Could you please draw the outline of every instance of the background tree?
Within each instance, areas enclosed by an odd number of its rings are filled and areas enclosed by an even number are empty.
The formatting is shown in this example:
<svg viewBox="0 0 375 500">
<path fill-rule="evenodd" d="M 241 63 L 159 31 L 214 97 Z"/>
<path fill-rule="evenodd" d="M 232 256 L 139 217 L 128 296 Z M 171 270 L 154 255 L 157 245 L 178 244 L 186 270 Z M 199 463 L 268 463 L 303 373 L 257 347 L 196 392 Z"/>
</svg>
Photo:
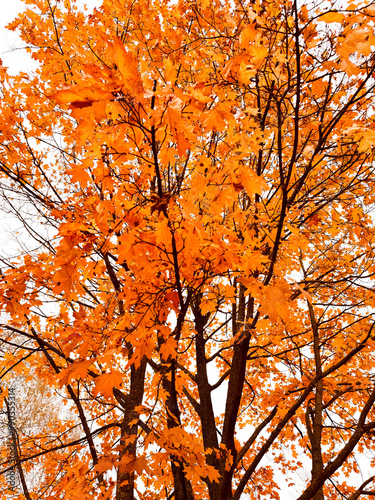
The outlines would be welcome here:
<svg viewBox="0 0 375 500">
<path fill-rule="evenodd" d="M 371 469 L 374 465 L 375 389 L 373 372 L 374 180 L 374 4 L 351 3 L 343 10 L 335 3 L 182 1 L 177 3 L 104 0 L 102 7 L 87 15 L 71 1 L 30 0 L 28 9 L 10 27 L 19 31 L 40 68 L 34 73 L 10 77 L 2 67 L 1 173 L 3 198 L 20 223 L 23 248 L 18 258 L 3 257 L 0 303 L 7 316 L 2 325 L 2 339 L 14 350 L 2 360 L 4 378 L 29 372 L 64 393 L 76 413 L 70 427 L 65 421 L 55 422 L 52 437 L 38 436 L 28 442 L 20 440 L 20 464 L 32 464 L 43 456 L 43 498 L 191 499 L 231 500 L 279 497 L 277 470 L 287 477 L 297 500 L 350 499 L 373 493 Z M 78 420 L 80 436 L 72 434 Z"/>
<path fill-rule="evenodd" d="M 19 376 L 11 380 L 11 387 L 2 387 L 2 395 L 3 407 L 0 413 L 0 448 L 2 456 L 2 463 L 8 464 L 13 454 L 16 459 L 20 452 L 19 443 L 22 442 L 24 452 L 26 449 L 34 451 L 41 441 L 50 441 L 55 428 L 65 421 L 68 428 L 73 425 L 75 417 L 63 403 L 62 398 L 55 394 L 40 380 L 31 374 L 28 378 Z M 9 499 L 20 493 L 22 498 L 30 499 L 30 490 L 39 493 L 42 497 L 44 488 L 44 461 L 48 458 L 42 456 L 38 460 L 30 461 L 20 464 L 14 468 L 15 484 L 14 486 L 8 474 L 3 477 L 3 483 Z M 72 429 L 70 439 L 83 437 L 76 419 L 76 427 Z"/>
</svg>

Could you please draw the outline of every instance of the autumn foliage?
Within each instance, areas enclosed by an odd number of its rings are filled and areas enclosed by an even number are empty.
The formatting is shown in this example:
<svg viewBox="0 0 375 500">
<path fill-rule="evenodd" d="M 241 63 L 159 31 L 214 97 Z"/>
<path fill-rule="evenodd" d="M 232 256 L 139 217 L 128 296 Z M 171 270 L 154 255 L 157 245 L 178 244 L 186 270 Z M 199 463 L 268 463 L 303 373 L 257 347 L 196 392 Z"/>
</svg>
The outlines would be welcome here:
<svg viewBox="0 0 375 500">
<path fill-rule="evenodd" d="M 13 76 L 0 66 L 1 89 L 0 172 L 2 209 L 18 232 L 18 254 L 2 248 L 0 286 L 1 404 L 6 405 L 9 385 L 16 377 L 39 382 L 62 408 L 38 427 L 17 426 L 17 471 L 21 478 L 16 491 L 10 492 L 6 477 L 10 467 L 6 447 L 1 449 L 1 499 L 17 499 L 215 500 L 274 499 L 355 500 L 374 493 L 375 439 L 374 319 L 375 233 L 373 212 L 375 201 L 375 55 L 375 3 L 326 2 L 183 0 L 103 0 L 102 6 L 89 12 L 69 0 L 26 0 L 26 10 L 8 27 L 19 32 L 38 69 Z M 37 469 L 42 472 L 34 485 L 26 479 Z"/>
</svg>

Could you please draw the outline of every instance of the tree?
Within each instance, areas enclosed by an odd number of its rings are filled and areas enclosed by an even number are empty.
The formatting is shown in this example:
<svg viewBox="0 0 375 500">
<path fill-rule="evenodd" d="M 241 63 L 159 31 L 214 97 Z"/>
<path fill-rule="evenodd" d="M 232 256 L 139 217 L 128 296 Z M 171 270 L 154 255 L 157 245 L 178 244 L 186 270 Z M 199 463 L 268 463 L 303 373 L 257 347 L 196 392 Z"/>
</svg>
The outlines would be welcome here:
<svg viewBox="0 0 375 500">
<path fill-rule="evenodd" d="M 11 76 L 2 68 L 0 188 L 7 211 L 17 218 L 19 256 L 2 256 L 0 302 L 3 312 L 1 343 L 9 349 L 2 359 L 3 379 L 32 372 L 40 381 L 62 393 L 75 415 L 71 422 L 57 421 L 49 432 L 19 440 L 19 465 L 43 464 L 43 498 L 226 500 L 280 498 L 277 475 L 282 473 L 297 500 L 356 499 L 375 494 L 372 484 L 375 446 L 374 315 L 374 142 L 374 30 L 375 4 L 301 3 L 277 0 L 265 2 L 204 0 L 171 2 L 103 0 L 103 5 L 88 15 L 71 1 L 27 0 L 28 9 L 13 22 L 39 66 L 35 73 Z M 39 498 L 42 490 L 29 489 L 30 498 Z M 10 467 L 4 460 L 3 473 Z"/>
<path fill-rule="evenodd" d="M 3 411 L 0 411 L 0 449 L 2 453 L 2 461 L 9 462 L 12 457 L 16 459 L 19 452 L 19 443 L 21 440 L 24 448 L 34 448 L 36 436 L 44 436 L 57 426 L 63 424 L 64 419 L 70 427 L 75 418 L 61 402 L 61 398 L 52 395 L 50 390 L 36 378 L 29 380 L 24 377 L 17 377 L 11 380 L 12 387 L 3 387 L 2 391 L 4 402 Z M 26 500 L 31 499 L 29 489 L 42 492 L 44 488 L 43 477 L 44 465 L 42 460 L 28 462 L 24 464 L 19 464 L 14 469 L 12 474 L 9 472 L 4 478 L 4 487 L 10 498 L 14 495 L 21 490 Z M 70 436 L 77 438 L 82 437 L 77 424 L 75 429 Z"/>
</svg>

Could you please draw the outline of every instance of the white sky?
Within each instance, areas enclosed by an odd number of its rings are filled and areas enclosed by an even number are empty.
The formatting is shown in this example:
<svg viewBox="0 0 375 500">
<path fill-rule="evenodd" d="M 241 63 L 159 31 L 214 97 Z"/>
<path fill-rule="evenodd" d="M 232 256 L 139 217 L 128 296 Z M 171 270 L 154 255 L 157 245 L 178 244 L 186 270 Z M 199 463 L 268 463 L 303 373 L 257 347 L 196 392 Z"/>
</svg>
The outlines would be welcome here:
<svg viewBox="0 0 375 500">
<path fill-rule="evenodd" d="M 0 57 L 3 62 L 3 65 L 8 67 L 13 74 L 22 70 L 24 71 L 29 68 L 32 68 L 32 62 L 30 56 L 20 47 L 25 46 L 16 34 L 5 29 L 5 26 L 10 22 L 24 9 L 24 3 L 20 0 L 0 0 Z"/>
<path fill-rule="evenodd" d="M 35 68 L 35 63 L 23 48 L 25 45 L 14 32 L 5 29 L 6 25 L 15 19 L 16 16 L 26 8 L 22 0 L 0 0 L 0 58 L 2 61 L 4 66 L 8 67 L 11 74 L 15 74 L 21 71 L 27 71 Z M 95 7 L 101 5 L 101 0 L 77 0 L 77 5 L 86 5 L 89 11 Z"/>
</svg>

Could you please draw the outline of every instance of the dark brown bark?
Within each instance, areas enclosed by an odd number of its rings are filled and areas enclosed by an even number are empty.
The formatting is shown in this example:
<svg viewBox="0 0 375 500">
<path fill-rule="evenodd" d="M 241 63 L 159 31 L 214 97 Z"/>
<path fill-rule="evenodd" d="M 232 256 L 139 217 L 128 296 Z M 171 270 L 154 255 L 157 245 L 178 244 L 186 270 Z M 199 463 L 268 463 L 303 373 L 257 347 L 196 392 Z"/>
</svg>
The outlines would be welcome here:
<svg viewBox="0 0 375 500">
<path fill-rule="evenodd" d="M 167 420 L 167 425 L 169 429 L 175 428 L 181 426 L 180 410 L 179 409 L 175 381 L 176 383 L 176 364 L 175 360 L 171 360 L 169 368 L 163 379 L 163 387 L 167 394 L 166 402 Z M 192 486 L 185 476 L 184 463 L 179 457 L 171 453 L 170 460 L 174 483 L 174 500 L 194 500 Z"/>
<path fill-rule="evenodd" d="M 336 456 L 336 458 L 327 464 L 323 469 L 319 477 L 314 477 L 306 490 L 300 496 L 297 500 L 309 500 L 315 497 L 316 493 L 321 489 L 324 484 L 342 465 L 357 445 L 359 441 L 365 433 L 372 429 L 375 425 L 374 423 L 369 424 L 365 424 L 367 416 L 375 402 L 375 387 L 366 402 L 360 414 L 357 425 L 352 435 L 346 444 Z"/>
<path fill-rule="evenodd" d="M 322 446 L 323 412 L 323 380 L 321 379 L 316 383 L 315 391 L 314 410 L 311 412 L 312 416 L 312 425 L 309 434 L 311 443 L 312 463 L 312 469 L 311 476 L 313 481 L 321 476 L 323 469 Z M 317 377 L 321 377 L 322 373 L 322 363 L 320 351 L 319 330 L 312 305 L 309 302 L 309 311 L 314 343 L 314 355 L 316 375 Z M 323 486 L 314 494 L 314 500 L 324 500 Z"/>
<path fill-rule="evenodd" d="M 234 464 L 236 463 L 236 458 L 237 454 L 234 439 L 236 423 L 245 381 L 247 357 L 250 339 L 248 335 L 244 335 L 244 339 L 234 345 L 233 355 L 229 380 L 221 444 L 225 446 L 227 453 L 231 455 Z M 221 462 L 221 467 L 220 471 L 221 475 L 219 500 L 226 500 L 232 497 L 232 481 L 234 465 L 228 471 L 225 467 L 226 458 L 225 456 Z M 245 324 L 245 287 L 240 283 L 239 292 L 237 314 L 235 321 L 236 329 L 233 333 L 235 335 L 239 329 L 244 328 Z"/>
<path fill-rule="evenodd" d="M 144 358 L 137 369 L 132 364 L 131 371 L 130 389 L 128 394 L 123 397 L 124 416 L 121 425 L 121 437 L 120 442 L 121 450 L 119 454 L 119 460 L 123 458 L 126 462 L 131 461 L 136 459 L 138 429 L 139 427 L 137 421 L 139 417 L 136 408 L 142 403 L 144 392 L 144 385 L 147 362 Z M 126 471 L 120 465 L 118 470 L 116 486 L 116 500 L 134 500 L 135 473 Z"/>
<path fill-rule="evenodd" d="M 195 341 L 196 347 L 197 381 L 200 404 L 200 415 L 204 449 L 210 449 L 214 451 L 207 455 L 207 464 L 214 467 L 218 470 L 220 469 L 220 464 L 218 459 L 216 450 L 218 450 L 219 446 L 216 427 L 211 395 L 212 390 L 208 380 L 207 369 L 207 362 L 205 350 L 204 328 L 207 322 L 209 315 L 203 316 L 200 309 L 200 297 L 198 297 L 195 302 L 193 309 L 195 320 L 196 337 Z M 207 481 L 210 498 L 219 498 L 219 483 L 215 482 Z"/>
</svg>

